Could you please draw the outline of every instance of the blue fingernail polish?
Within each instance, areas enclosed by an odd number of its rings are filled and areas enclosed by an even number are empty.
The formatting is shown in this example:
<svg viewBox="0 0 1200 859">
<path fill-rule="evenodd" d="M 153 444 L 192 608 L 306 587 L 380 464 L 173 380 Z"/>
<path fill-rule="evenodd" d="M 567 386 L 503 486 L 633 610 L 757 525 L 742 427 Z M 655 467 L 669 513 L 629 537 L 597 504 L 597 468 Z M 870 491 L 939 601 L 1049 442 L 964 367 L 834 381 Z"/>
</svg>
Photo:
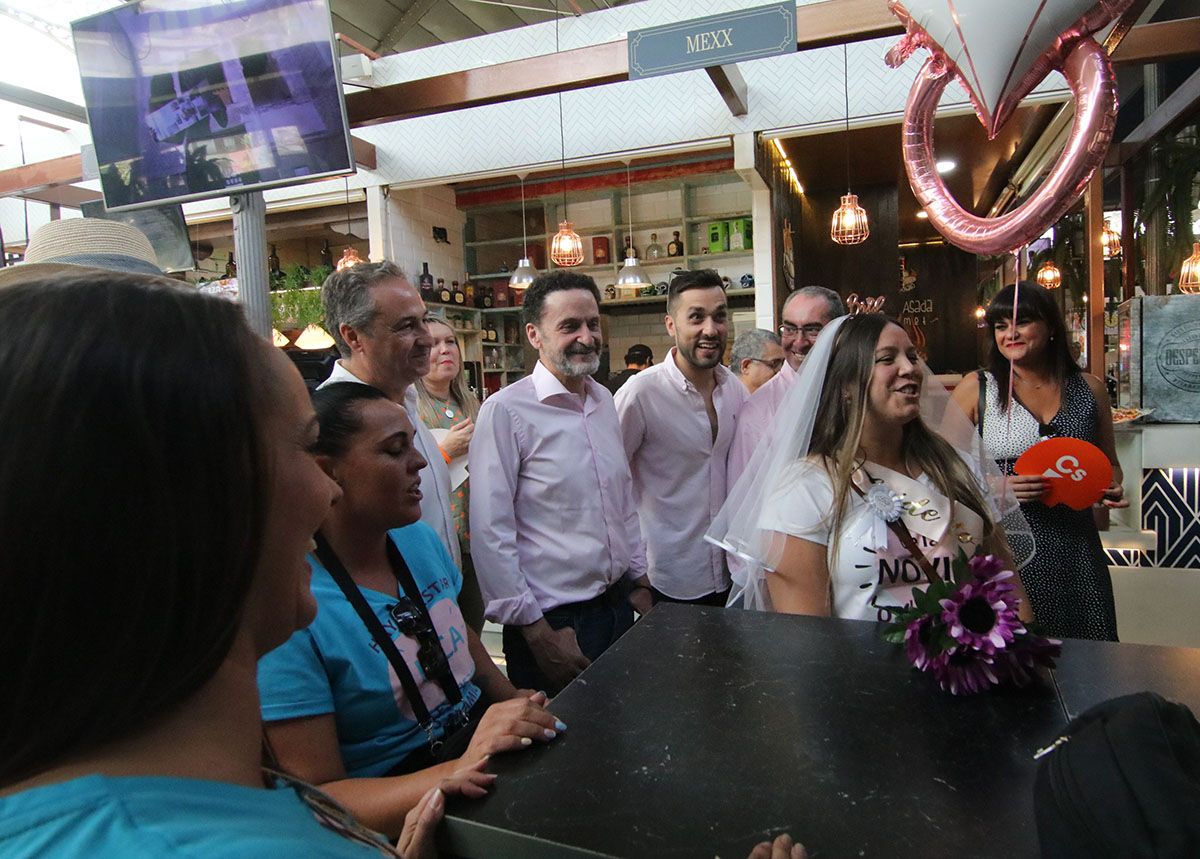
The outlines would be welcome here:
<svg viewBox="0 0 1200 859">
<path fill-rule="evenodd" d="M 565 731 L 568 727 L 560 720 L 555 720 L 555 728 L 560 732 Z"/>
</svg>

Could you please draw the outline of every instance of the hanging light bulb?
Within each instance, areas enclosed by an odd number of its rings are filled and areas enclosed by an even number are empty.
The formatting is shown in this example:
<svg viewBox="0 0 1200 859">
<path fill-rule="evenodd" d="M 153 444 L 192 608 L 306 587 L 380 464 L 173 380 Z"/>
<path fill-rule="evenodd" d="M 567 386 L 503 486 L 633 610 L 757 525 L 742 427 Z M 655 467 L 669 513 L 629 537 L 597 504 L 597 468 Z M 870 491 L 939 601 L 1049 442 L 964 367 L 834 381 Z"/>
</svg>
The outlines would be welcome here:
<svg viewBox="0 0 1200 859">
<path fill-rule="evenodd" d="M 559 266 L 567 267 L 579 265 L 584 260 L 584 255 L 582 239 L 575 231 L 570 221 L 562 221 L 559 225 L 559 230 L 552 240 L 550 258 Z"/>
<path fill-rule="evenodd" d="M 1048 290 L 1056 289 L 1061 286 L 1062 278 L 1061 271 L 1053 262 L 1048 260 L 1041 265 L 1038 270 L 1036 276 L 1037 283 Z"/>
<path fill-rule="evenodd" d="M 510 290 L 521 291 L 529 287 L 537 276 L 537 272 L 528 256 L 526 216 L 524 185 L 525 174 L 520 174 L 521 195 L 522 231 L 523 240 L 522 253 L 517 266 L 510 278 L 509 283 Z"/>
<path fill-rule="evenodd" d="M 569 267 L 581 264 L 584 258 L 583 243 L 581 238 L 575 231 L 571 222 L 567 218 L 567 206 L 565 160 L 565 137 L 561 89 L 557 95 L 558 113 L 560 132 L 560 161 L 564 220 L 560 222 L 558 232 L 552 239 L 550 257 L 555 264 L 562 267 Z M 555 55 L 559 50 L 559 26 L 558 5 L 557 0 L 554 4 L 555 18 Z"/>
<path fill-rule="evenodd" d="M 1181 293 L 1195 295 L 1200 293 L 1200 242 L 1195 242 L 1192 255 L 1183 261 L 1178 284 L 1178 288 Z"/>
<path fill-rule="evenodd" d="M 295 341 L 296 347 L 302 350 L 313 351 L 328 349 L 335 345 L 334 340 L 323 328 L 315 324 L 309 324 Z"/>
<path fill-rule="evenodd" d="M 854 193 L 841 196 L 841 204 L 833 216 L 831 227 L 831 237 L 835 242 L 845 245 L 853 245 L 865 241 L 869 236 L 869 225 L 867 212 L 858 203 L 858 198 Z"/>
<path fill-rule="evenodd" d="M 843 44 L 845 115 L 845 147 L 847 194 L 842 196 L 841 204 L 832 217 L 831 228 L 831 239 L 838 244 L 853 245 L 861 243 L 869 237 L 869 225 L 867 212 L 859 205 L 857 196 L 850 192 L 849 104 L 848 99 L 849 86 L 848 73 L 848 47 Z"/>
<path fill-rule="evenodd" d="M 1103 252 L 1103 258 L 1106 260 L 1112 259 L 1122 254 L 1122 250 L 1120 236 L 1116 231 L 1111 228 L 1109 219 L 1104 219 L 1101 234 L 1101 241 Z"/>
<path fill-rule="evenodd" d="M 982 306 L 977 306 L 974 311 L 974 315 L 978 329 L 986 327 L 985 316 L 986 318 L 986 309 Z"/>
<path fill-rule="evenodd" d="M 336 270 L 340 271 L 365 262 L 360 256 L 357 250 L 352 245 L 345 248 L 342 256 L 338 261 L 336 265 Z"/>
<path fill-rule="evenodd" d="M 615 284 L 619 295 L 625 295 L 632 291 L 635 295 L 651 285 L 649 278 L 641 266 L 635 252 L 631 250 L 618 274 Z M 627 218 L 628 234 L 630 238 L 629 247 L 633 247 L 632 237 L 634 230 L 632 215 L 630 162 L 626 160 L 627 184 Z"/>
</svg>

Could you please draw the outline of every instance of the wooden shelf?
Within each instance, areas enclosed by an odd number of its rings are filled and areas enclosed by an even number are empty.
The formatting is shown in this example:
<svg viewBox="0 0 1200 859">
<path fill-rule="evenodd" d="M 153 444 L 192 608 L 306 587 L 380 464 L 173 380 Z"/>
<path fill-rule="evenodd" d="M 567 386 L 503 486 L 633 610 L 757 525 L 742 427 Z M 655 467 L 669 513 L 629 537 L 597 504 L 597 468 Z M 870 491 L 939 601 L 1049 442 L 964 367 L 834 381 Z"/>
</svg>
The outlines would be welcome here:
<svg viewBox="0 0 1200 859">
<path fill-rule="evenodd" d="M 632 225 L 632 232 L 643 232 L 651 230 L 658 230 L 673 227 L 679 227 L 682 234 L 685 221 L 681 218 L 664 219 L 641 221 L 635 221 Z M 629 225 L 622 223 L 617 223 L 613 227 L 624 232 L 629 230 Z"/>
<path fill-rule="evenodd" d="M 752 214 L 748 211 L 739 212 L 717 213 L 709 215 L 700 215 L 690 216 L 684 220 L 689 224 L 738 219 L 749 219 Z"/>
<path fill-rule="evenodd" d="M 653 296 L 640 296 L 635 298 L 604 300 L 600 303 L 602 307 L 629 306 L 643 304 L 666 304 L 667 295 L 655 295 Z M 754 295 L 755 289 L 726 289 L 726 296 L 732 298 Z"/>
<path fill-rule="evenodd" d="M 463 247 L 469 247 L 476 248 L 480 247 L 497 246 L 517 244 L 528 244 L 535 241 L 543 241 L 547 238 L 547 234 L 531 234 L 526 237 L 518 236 L 511 238 L 490 239 L 465 242 Z"/>
<path fill-rule="evenodd" d="M 747 250 L 731 251 L 713 254 L 695 254 L 689 255 L 686 259 L 699 261 L 710 260 L 724 260 L 738 258 L 753 258 L 753 249 Z"/>
</svg>

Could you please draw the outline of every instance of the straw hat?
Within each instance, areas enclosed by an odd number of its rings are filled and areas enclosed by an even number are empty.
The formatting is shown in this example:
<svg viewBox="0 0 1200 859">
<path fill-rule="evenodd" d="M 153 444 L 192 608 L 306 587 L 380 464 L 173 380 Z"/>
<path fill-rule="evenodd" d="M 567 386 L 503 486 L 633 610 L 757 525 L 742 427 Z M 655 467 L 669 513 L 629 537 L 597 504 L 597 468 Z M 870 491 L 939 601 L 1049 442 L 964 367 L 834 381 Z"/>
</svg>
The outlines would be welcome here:
<svg viewBox="0 0 1200 859">
<path fill-rule="evenodd" d="M 122 222 L 91 218 L 75 218 L 52 221 L 37 229 L 30 238 L 24 257 L 25 264 L 51 263 L 90 267 L 130 273 L 162 275 L 154 249 L 145 235 L 135 228 Z"/>
</svg>

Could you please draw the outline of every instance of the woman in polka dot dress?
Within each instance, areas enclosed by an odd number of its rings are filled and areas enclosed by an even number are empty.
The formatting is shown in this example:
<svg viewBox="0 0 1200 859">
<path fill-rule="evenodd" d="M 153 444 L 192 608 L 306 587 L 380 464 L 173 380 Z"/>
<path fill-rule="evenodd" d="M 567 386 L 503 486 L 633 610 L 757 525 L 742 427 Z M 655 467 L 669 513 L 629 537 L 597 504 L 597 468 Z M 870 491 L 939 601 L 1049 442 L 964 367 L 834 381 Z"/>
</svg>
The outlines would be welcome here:
<svg viewBox="0 0 1200 859">
<path fill-rule="evenodd" d="M 1006 474 L 1012 474 L 1015 461 L 1028 449 L 1046 437 L 1073 437 L 1093 443 L 1106 453 L 1113 466 L 1114 478 L 1101 503 L 1107 508 L 1124 507 L 1121 470 L 1116 456 L 1109 399 L 1103 381 L 1080 371 L 1072 358 L 1065 325 L 1054 298 L 1042 287 L 1023 281 L 1019 286 L 1016 325 L 1013 321 L 1014 286 L 1003 288 L 992 301 L 985 316 L 994 334 L 987 369 L 967 376 L 955 391 L 955 398 L 981 429 L 984 447 Z M 1048 634 L 1058 637 L 1118 640 L 1111 578 L 1091 509 L 1078 511 L 1061 504 L 1049 508 L 1040 501 L 1049 485 L 1042 476 L 1014 476 L 1012 486 L 1036 540 L 1036 555 L 1020 572 L 1038 621 Z M 1012 369 L 1011 414 L 1005 409 L 1009 398 L 1010 361 Z"/>
</svg>

